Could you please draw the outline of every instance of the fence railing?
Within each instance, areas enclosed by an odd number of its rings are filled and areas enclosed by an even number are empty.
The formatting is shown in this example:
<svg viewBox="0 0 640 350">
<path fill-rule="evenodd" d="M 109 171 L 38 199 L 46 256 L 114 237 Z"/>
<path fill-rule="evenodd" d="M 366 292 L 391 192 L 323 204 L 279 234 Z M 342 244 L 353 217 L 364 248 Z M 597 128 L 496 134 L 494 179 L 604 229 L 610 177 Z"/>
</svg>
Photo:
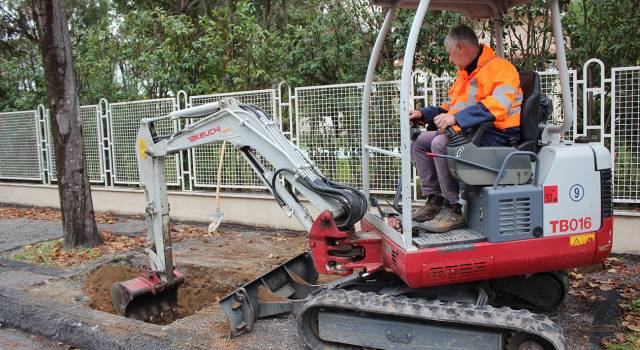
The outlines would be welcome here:
<svg viewBox="0 0 640 350">
<path fill-rule="evenodd" d="M 307 153 L 329 179 L 359 187 L 361 183 L 360 113 L 363 83 L 288 88 L 282 84 L 276 89 L 272 89 L 191 96 L 182 91 L 172 98 L 110 103 L 102 99 L 99 104 L 81 107 L 86 163 L 90 180 L 94 185 L 118 186 L 139 184 L 134 145 L 141 118 L 167 115 L 172 111 L 217 100 L 223 97 L 233 97 L 242 102 L 258 105 L 278 121 L 284 134 Z M 593 59 L 586 62 L 580 70 L 570 70 L 574 114 L 573 128 L 565 138 L 586 135 L 593 141 L 601 142 L 612 151 L 614 171 L 614 202 L 640 204 L 640 67 L 616 67 L 607 72 L 601 61 Z M 56 181 L 55 158 L 49 113 L 42 105 L 35 110 L 0 113 L 0 180 L 52 183 Z M 166 161 L 166 174 L 169 185 L 185 191 L 210 189 L 216 186 L 216 175 L 221 143 L 181 152 Z M 370 144 L 376 147 L 397 151 L 399 146 L 399 81 L 374 83 L 370 115 Z M 222 188 L 228 191 L 249 191 L 264 190 L 264 186 L 236 150 L 230 146 L 225 152 L 222 174 Z M 412 100 L 416 107 L 443 102 L 453 78 L 448 76 L 436 77 L 417 70 L 414 74 L 414 93 Z M 399 177 L 399 160 L 376 153 L 371 159 L 371 190 L 375 193 L 393 193 Z M 553 122 L 562 121 L 562 107 L 557 70 L 540 72 L 542 92 L 552 99 L 554 107 Z M 165 121 L 157 125 L 159 134 L 170 134 L 185 126 L 185 121 Z"/>
</svg>

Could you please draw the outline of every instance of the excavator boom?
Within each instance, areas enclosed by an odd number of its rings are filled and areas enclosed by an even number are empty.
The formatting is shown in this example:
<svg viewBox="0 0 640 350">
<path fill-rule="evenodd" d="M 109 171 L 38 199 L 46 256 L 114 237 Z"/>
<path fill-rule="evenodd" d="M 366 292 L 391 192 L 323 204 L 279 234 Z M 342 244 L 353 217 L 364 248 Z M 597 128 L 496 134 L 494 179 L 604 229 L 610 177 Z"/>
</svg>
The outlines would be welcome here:
<svg viewBox="0 0 640 350">
<path fill-rule="evenodd" d="M 145 320 L 151 320 L 175 309 L 177 290 L 184 279 L 180 271 L 174 270 L 169 223 L 169 211 L 164 170 L 164 157 L 184 150 L 217 142 L 227 141 L 238 149 L 287 215 L 295 217 L 305 229 L 310 230 L 313 223 L 312 217 L 293 192 L 288 191 L 280 180 L 282 178 L 317 208 L 331 213 L 342 229 L 348 230 L 363 217 L 367 209 L 367 201 L 360 191 L 328 180 L 305 154 L 279 131 L 277 122 L 256 106 L 240 103 L 231 97 L 217 102 L 174 112 L 170 115 L 142 120 L 138 134 L 136 152 L 141 185 L 145 195 L 145 214 L 148 230 L 148 246 L 145 250 L 149 257 L 150 271 L 135 279 L 115 284 L 112 288 L 112 301 L 115 309 L 119 314 Z M 156 135 L 155 123 L 165 120 L 174 120 L 183 118 L 196 121 L 170 136 Z M 263 163 L 262 159 L 266 159 L 268 163 Z"/>
</svg>

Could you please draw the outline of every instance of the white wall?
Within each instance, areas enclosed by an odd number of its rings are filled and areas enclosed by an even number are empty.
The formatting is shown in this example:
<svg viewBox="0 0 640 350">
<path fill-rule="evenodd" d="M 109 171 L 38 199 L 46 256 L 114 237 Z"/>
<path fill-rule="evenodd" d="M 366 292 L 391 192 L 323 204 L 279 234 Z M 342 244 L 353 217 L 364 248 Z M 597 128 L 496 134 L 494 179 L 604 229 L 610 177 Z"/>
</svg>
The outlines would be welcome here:
<svg viewBox="0 0 640 350">
<path fill-rule="evenodd" d="M 230 223 L 236 223 L 282 229 L 304 230 L 295 218 L 286 216 L 271 196 L 259 194 L 223 194 L 221 198 L 221 211 L 223 215 L 223 222 Z M 168 195 L 171 219 L 209 222 L 215 211 L 215 197 L 214 193 L 194 192 L 175 192 L 169 191 Z M 142 190 L 130 189 L 114 189 L 95 186 L 92 190 L 92 197 L 95 211 L 110 212 L 117 214 L 132 215 L 144 214 L 144 196 Z M 0 183 L 0 203 L 13 203 L 27 206 L 60 207 L 57 186 L 4 183 Z M 312 215 L 317 215 L 317 211 L 310 210 Z"/>
</svg>

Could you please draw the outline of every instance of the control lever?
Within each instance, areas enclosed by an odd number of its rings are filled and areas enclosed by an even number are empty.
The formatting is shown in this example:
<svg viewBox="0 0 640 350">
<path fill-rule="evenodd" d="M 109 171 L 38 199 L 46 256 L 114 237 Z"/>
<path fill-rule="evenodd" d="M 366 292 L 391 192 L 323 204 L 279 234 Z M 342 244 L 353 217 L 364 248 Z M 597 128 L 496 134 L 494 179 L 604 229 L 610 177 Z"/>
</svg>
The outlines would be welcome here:
<svg viewBox="0 0 640 350">
<path fill-rule="evenodd" d="M 421 134 L 422 133 L 422 129 L 419 127 L 417 123 L 413 123 L 411 126 L 410 131 L 410 138 L 411 142 L 415 141 Z"/>
<path fill-rule="evenodd" d="M 371 195 L 369 199 L 372 206 L 378 209 L 380 216 L 380 217 L 383 221 L 384 219 L 388 215 L 386 211 L 382 208 L 376 198 L 372 196 Z"/>
<path fill-rule="evenodd" d="M 450 139 L 448 146 L 454 146 L 452 147 L 458 146 L 463 144 L 468 141 L 466 137 L 463 133 L 459 133 L 454 130 L 451 126 L 449 126 L 445 129 L 445 133 Z"/>
</svg>

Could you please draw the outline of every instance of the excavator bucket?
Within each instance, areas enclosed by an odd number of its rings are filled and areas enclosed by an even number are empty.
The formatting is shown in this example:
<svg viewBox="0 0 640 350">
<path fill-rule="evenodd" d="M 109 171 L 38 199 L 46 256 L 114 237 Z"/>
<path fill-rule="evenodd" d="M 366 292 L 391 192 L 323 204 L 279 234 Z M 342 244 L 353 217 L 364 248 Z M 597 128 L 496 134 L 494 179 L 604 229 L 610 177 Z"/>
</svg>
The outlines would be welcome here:
<svg viewBox="0 0 640 350">
<path fill-rule="evenodd" d="M 112 303 L 115 312 L 119 315 L 143 321 L 156 322 L 162 321 L 167 315 L 171 315 L 175 311 L 177 304 L 177 297 L 178 289 L 184 281 L 184 275 L 178 271 L 174 269 L 174 277 L 171 281 L 163 282 L 160 278 L 157 272 L 149 271 L 136 278 L 121 282 L 113 283 L 111 290 Z"/>
<path fill-rule="evenodd" d="M 256 319 L 292 312 L 298 312 L 308 295 L 320 287 L 315 285 L 318 275 L 310 252 L 305 252 L 289 260 L 276 268 L 239 288 L 230 294 L 221 299 L 219 303 L 229 320 L 231 337 L 250 332 Z"/>
</svg>

